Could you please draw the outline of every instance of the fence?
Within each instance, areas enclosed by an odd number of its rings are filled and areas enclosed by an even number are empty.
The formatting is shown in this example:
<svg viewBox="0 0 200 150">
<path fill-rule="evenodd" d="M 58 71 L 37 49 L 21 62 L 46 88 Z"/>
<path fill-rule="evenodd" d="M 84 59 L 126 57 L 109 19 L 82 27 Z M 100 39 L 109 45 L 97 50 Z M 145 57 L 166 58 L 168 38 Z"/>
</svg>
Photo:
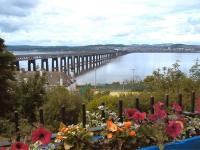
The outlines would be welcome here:
<svg viewBox="0 0 200 150">
<path fill-rule="evenodd" d="M 198 114 L 198 113 L 195 112 L 195 105 L 196 95 L 194 91 L 191 94 L 191 108 L 190 112 L 186 112 L 184 111 L 180 112 L 182 113 L 189 116 L 194 116 Z M 14 115 L 15 128 L 16 136 L 16 141 L 20 141 L 19 121 L 19 119 L 18 112 L 16 111 L 15 110 Z M 123 100 L 119 100 L 118 105 L 118 111 L 119 121 L 122 122 L 123 122 Z M 86 127 L 87 120 L 86 119 L 86 108 L 85 104 L 82 104 L 82 121 L 83 127 Z M 40 108 L 39 111 L 39 121 L 42 126 L 44 126 L 44 120 L 43 109 Z M 61 106 L 61 121 L 64 123 L 66 123 L 65 119 L 66 115 L 65 110 L 65 106 Z M 153 109 L 154 102 L 154 98 L 152 95 L 150 98 L 150 107 L 149 105 L 150 113 L 153 114 L 154 112 L 154 107 Z M 12 144 L 8 141 L 0 141 L 0 147 L 5 146 L 3 147 L 7 147 L 11 145 Z M 140 106 L 140 102 L 139 98 L 136 98 L 135 101 L 135 108 L 141 111 Z M 169 95 L 165 95 L 164 102 L 166 108 L 169 107 Z M 178 94 L 178 99 L 177 103 L 182 107 L 183 106 L 182 99 L 182 94 Z M 101 114 L 102 118 L 105 118 L 105 114 L 104 110 L 101 110 Z M 54 134 L 53 133 L 52 138 L 56 138 L 56 134 Z M 98 127 L 97 129 L 93 129 L 92 131 L 99 130 Z M 105 106 L 104 102 L 100 105 Z"/>
</svg>

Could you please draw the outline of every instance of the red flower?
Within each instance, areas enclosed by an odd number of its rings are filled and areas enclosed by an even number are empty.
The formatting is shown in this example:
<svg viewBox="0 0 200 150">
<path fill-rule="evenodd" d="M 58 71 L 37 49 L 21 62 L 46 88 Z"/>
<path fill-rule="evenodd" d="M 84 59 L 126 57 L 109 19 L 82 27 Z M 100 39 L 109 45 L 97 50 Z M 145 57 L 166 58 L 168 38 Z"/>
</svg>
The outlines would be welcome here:
<svg viewBox="0 0 200 150">
<path fill-rule="evenodd" d="M 28 144 L 27 144 L 20 142 L 15 142 L 17 143 L 13 143 L 11 146 L 11 150 L 28 150 L 29 148 Z"/>
<path fill-rule="evenodd" d="M 134 117 L 134 115 L 138 110 L 134 108 L 129 108 L 125 109 L 124 113 L 128 118 L 129 119 L 133 119 Z"/>
<path fill-rule="evenodd" d="M 180 105 L 178 103 L 174 102 L 173 101 L 172 106 L 174 109 L 176 113 L 178 113 L 182 111 L 182 109 Z"/>
<path fill-rule="evenodd" d="M 166 114 L 165 110 L 160 110 L 162 109 L 158 110 L 154 113 L 157 115 L 158 119 L 163 119 L 167 117 L 167 112 Z"/>
<path fill-rule="evenodd" d="M 167 126 L 166 131 L 167 135 L 173 138 L 175 138 L 181 134 L 183 127 L 183 123 L 180 121 L 169 121 L 168 125 Z"/>
<path fill-rule="evenodd" d="M 136 122 L 142 120 L 144 120 L 146 116 L 146 113 L 144 112 L 140 112 L 138 111 L 134 113 L 133 117 Z"/>
<path fill-rule="evenodd" d="M 164 107 L 164 103 L 160 102 L 158 102 L 155 104 L 154 104 L 153 108 L 154 106 L 154 111 L 160 110 L 163 105 Z"/>
<path fill-rule="evenodd" d="M 161 108 L 164 104 L 160 102 L 159 102 L 155 104 L 154 105 L 154 114 L 152 114 L 148 115 L 148 117 L 151 121 L 155 122 L 154 121 L 160 120 L 158 119 L 163 119 L 167 117 L 167 114 L 164 109 L 163 111 Z"/>
<path fill-rule="evenodd" d="M 156 114 L 149 114 L 148 117 L 149 120 L 153 122 L 154 122 L 158 120 L 158 118 Z"/>
<path fill-rule="evenodd" d="M 0 150 L 6 150 L 6 148 L 4 147 L 0 147 Z"/>
<path fill-rule="evenodd" d="M 32 132 L 32 143 L 35 143 L 36 141 L 40 141 L 44 144 L 48 144 L 50 142 L 52 133 L 45 129 L 46 128 L 39 127 L 41 128 L 38 128 Z"/>
</svg>

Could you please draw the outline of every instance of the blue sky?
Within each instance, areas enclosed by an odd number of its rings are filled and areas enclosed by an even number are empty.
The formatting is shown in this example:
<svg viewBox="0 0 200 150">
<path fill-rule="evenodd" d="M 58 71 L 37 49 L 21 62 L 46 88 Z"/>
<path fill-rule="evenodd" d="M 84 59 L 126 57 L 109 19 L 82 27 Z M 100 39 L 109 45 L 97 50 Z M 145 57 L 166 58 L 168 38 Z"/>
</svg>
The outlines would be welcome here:
<svg viewBox="0 0 200 150">
<path fill-rule="evenodd" d="M 114 44 L 136 44 L 175 43 L 196 44 L 200 44 L 200 0 L 29 0 L 0 0 L 0 36 L 6 40 L 6 44 L 19 45 L 80 45 L 103 44 L 113 43 Z"/>
</svg>

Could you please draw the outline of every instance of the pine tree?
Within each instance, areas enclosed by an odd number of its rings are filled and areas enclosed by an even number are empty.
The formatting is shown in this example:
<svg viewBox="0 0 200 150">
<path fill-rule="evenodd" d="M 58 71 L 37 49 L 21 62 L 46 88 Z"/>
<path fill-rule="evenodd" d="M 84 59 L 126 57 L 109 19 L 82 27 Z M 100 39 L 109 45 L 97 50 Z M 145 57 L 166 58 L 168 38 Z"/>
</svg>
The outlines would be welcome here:
<svg viewBox="0 0 200 150">
<path fill-rule="evenodd" d="M 13 105 L 13 101 L 12 96 L 14 92 L 12 86 L 11 81 L 14 81 L 15 65 L 14 67 L 15 56 L 11 53 L 6 50 L 6 45 L 5 47 L 4 41 L 1 37 L 0 40 L 0 116 L 6 116 L 4 115 L 8 113 L 7 112 L 11 110 Z"/>
</svg>

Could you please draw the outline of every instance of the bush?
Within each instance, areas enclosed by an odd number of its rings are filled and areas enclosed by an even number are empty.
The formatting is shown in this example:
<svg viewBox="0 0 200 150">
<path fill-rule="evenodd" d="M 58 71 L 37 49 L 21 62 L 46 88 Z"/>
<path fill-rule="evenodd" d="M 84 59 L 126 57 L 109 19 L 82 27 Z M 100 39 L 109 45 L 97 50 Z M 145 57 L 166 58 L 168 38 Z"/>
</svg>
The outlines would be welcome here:
<svg viewBox="0 0 200 150">
<path fill-rule="evenodd" d="M 62 105 L 65 106 L 66 122 L 68 124 L 74 124 L 78 122 L 79 113 L 81 112 L 81 106 L 83 102 L 83 100 L 81 96 L 74 92 L 70 92 L 66 89 L 63 87 L 57 87 L 48 91 L 47 90 L 47 95 L 45 104 L 44 105 L 44 117 L 45 123 L 49 128 L 50 129 L 54 131 L 54 129 L 58 128 L 59 122 L 61 121 L 60 114 L 61 107 Z"/>
</svg>

